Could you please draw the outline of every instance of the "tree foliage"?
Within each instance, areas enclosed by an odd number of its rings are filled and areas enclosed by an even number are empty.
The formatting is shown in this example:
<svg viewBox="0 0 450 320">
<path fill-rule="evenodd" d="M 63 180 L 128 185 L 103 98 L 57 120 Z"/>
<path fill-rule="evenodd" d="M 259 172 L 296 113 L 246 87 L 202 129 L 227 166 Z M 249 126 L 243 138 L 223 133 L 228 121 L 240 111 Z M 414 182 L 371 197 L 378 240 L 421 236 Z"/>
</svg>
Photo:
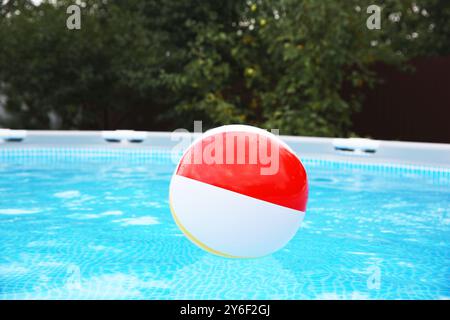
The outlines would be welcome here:
<svg viewBox="0 0 450 320">
<path fill-rule="evenodd" d="M 433 0 L 420 1 L 420 5 L 410 0 L 378 1 L 383 10 L 381 30 L 366 29 L 367 8 L 373 1 L 257 0 L 209 1 L 187 0 L 112 1 L 100 0 L 81 2 L 81 30 L 66 29 L 67 7 L 74 2 L 68 0 L 45 2 L 37 6 L 27 0 L 9 0 L 0 7 L 0 94 L 6 98 L 5 107 L 12 116 L 0 122 L 11 127 L 46 128 L 52 119 L 58 119 L 60 127 L 86 129 L 121 128 L 132 120 L 136 128 L 170 130 L 181 126 L 191 129 L 193 120 L 203 120 L 206 127 L 232 123 L 246 123 L 264 127 L 279 128 L 283 134 L 350 136 L 351 116 L 362 105 L 362 89 L 378 81 L 371 67 L 376 63 L 381 62 L 401 65 L 410 58 L 422 55 L 441 55 L 449 53 L 449 28 L 450 6 L 445 1 Z"/>
</svg>

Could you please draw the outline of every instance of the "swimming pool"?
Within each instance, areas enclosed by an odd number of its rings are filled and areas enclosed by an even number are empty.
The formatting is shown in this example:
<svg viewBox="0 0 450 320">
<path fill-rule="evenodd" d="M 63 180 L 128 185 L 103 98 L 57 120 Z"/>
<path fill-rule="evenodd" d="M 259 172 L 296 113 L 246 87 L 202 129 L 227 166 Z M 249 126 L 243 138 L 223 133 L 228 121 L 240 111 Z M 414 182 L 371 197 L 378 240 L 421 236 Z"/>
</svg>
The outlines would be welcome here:
<svg viewBox="0 0 450 320">
<path fill-rule="evenodd" d="M 42 147 L 24 156 L 20 149 L 0 155 L 0 299 L 398 299 L 450 299 L 450 171 L 431 171 L 421 168 L 369 166 L 308 158 L 304 159 L 310 182 L 310 198 L 303 226 L 291 242 L 282 250 L 267 257 L 256 259 L 228 259 L 212 255 L 191 244 L 174 223 L 168 205 L 168 186 L 175 166 L 167 153 L 135 152 L 103 153 L 94 157 L 89 149 L 78 153 L 57 151 L 58 157 L 50 156 Z"/>
</svg>

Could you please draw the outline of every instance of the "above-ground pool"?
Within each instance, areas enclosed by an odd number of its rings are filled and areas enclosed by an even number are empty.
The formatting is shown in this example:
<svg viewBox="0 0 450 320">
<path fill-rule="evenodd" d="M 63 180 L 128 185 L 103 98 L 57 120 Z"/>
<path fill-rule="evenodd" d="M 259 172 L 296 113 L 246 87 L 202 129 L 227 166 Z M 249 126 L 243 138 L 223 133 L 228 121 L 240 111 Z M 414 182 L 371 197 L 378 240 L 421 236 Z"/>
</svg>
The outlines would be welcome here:
<svg viewBox="0 0 450 320">
<path fill-rule="evenodd" d="M 57 157 L 50 157 L 44 152 L 24 156 L 17 151 L 0 155 L 0 299 L 329 299 L 450 299 L 450 175 L 448 171 L 394 167 L 351 165 L 339 162 L 304 159 L 310 182 L 310 199 L 302 228 L 285 248 L 267 257 L 255 259 L 227 259 L 207 253 L 191 243 L 179 230 L 172 218 L 168 202 L 168 186 L 175 166 L 168 155 L 148 155 L 123 152 L 119 155 L 85 156 L 81 150 L 77 156 L 59 152 Z"/>
</svg>

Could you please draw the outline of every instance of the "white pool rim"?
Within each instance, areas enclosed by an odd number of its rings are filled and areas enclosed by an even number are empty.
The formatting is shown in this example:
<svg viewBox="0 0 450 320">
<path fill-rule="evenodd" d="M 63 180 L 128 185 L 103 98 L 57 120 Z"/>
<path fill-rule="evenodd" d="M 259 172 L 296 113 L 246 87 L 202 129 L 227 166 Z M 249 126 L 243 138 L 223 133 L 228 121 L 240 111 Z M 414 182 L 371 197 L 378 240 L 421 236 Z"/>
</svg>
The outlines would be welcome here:
<svg viewBox="0 0 450 320">
<path fill-rule="evenodd" d="M 370 164 L 423 167 L 437 168 L 445 171 L 450 170 L 450 144 L 436 143 L 408 142 L 350 138 L 349 139 L 293 136 L 282 136 L 282 140 L 303 159 L 314 159 L 322 161 L 330 161 L 338 163 Z M 52 131 L 30 130 L 18 130 L 0 129 L 0 155 L 18 153 L 25 154 L 29 151 L 44 150 L 53 150 L 58 153 L 58 149 L 83 150 L 99 150 L 122 151 L 133 150 L 143 152 L 159 149 L 169 152 L 175 148 L 181 139 L 195 139 L 200 135 L 184 132 L 149 132 L 128 130 L 108 131 Z"/>
</svg>

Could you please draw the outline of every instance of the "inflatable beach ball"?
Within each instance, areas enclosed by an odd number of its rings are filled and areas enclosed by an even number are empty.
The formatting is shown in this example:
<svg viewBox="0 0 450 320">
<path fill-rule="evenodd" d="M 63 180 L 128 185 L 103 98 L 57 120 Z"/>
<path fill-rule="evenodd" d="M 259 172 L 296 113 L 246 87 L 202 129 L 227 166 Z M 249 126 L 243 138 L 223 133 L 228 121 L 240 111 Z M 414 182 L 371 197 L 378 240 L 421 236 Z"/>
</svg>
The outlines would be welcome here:
<svg viewBox="0 0 450 320">
<path fill-rule="evenodd" d="M 230 258 L 247 258 L 264 256 L 279 250 L 296 234 L 304 217 L 308 195 L 307 175 L 301 162 L 295 154 L 281 139 L 265 130 L 243 125 L 231 125 L 217 128 L 206 132 L 185 151 L 173 175 L 170 186 L 170 205 L 173 217 L 177 225 L 191 241 L 208 252 Z"/>
</svg>

